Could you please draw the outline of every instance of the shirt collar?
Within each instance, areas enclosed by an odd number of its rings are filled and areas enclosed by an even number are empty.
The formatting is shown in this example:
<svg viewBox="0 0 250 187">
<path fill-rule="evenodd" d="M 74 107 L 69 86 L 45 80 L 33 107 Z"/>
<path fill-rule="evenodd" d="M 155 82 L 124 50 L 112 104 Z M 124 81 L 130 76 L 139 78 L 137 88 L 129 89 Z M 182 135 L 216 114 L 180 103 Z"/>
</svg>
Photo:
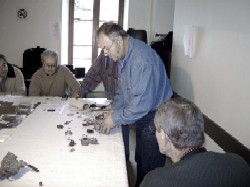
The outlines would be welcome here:
<svg viewBox="0 0 250 187">
<path fill-rule="evenodd" d="M 122 66 L 126 63 L 129 57 L 132 52 L 133 43 L 134 41 L 132 37 L 130 36 L 128 36 L 128 49 L 127 50 L 124 58 L 118 61 L 118 63 Z"/>
<path fill-rule="evenodd" d="M 194 154 L 203 153 L 201 152 L 206 152 L 207 150 L 203 147 L 196 147 L 192 148 L 180 159 L 183 160 L 194 155 Z"/>
</svg>

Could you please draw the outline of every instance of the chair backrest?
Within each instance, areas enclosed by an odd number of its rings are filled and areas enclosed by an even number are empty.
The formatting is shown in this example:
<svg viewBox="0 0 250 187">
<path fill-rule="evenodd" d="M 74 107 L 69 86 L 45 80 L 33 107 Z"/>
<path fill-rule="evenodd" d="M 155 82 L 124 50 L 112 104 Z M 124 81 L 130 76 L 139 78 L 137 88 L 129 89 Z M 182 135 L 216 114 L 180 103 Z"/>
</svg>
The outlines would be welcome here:
<svg viewBox="0 0 250 187">
<path fill-rule="evenodd" d="M 76 78 L 84 78 L 85 76 L 85 68 L 78 68 L 80 67 L 74 69 L 74 73 Z"/>
<path fill-rule="evenodd" d="M 40 48 L 38 45 L 37 48 L 34 48 L 26 49 L 23 54 L 23 65 L 22 72 L 23 70 L 24 79 L 30 79 L 32 77 L 33 73 L 37 71 L 40 67 L 42 67 L 41 57 L 41 53 L 46 49 L 44 48 Z"/>
<path fill-rule="evenodd" d="M 66 64 L 65 66 L 73 73 L 74 73 L 74 66 L 71 64 Z"/>
<path fill-rule="evenodd" d="M 145 42 L 147 45 L 147 31 L 145 30 L 138 30 L 131 28 L 130 27 L 127 31 L 128 34 L 133 37 L 140 40 Z"/>
</svg>

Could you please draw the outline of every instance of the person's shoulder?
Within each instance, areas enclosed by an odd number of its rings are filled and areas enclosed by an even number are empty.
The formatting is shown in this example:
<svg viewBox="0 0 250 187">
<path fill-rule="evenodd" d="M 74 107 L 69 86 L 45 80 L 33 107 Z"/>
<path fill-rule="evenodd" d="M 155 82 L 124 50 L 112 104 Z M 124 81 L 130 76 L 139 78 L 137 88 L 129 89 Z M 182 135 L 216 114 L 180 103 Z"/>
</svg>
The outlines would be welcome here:
<svg viewBox="0 0 250 187">
<path fill-rule="evenodd" d="M 97 71 L 96 70 L 104 68 L 105 62 L 105 57 L 101 57 L 101 58 L 96 59 L 92 64 L 90 68 L 90 73 L 93 69 L 93 71 Z"/>
<path fill-rule="evenodd" d="M 219 167 L 223 168 L 225 165 L 232 167 L 243 168 L 247 168 L 250 170 L 248 165 L 246 161 L 239 155 L 232 153 L 222 153 L 210 151 L 208 151 L 206 152 L 194 155 L 193 158 L 191 156 L 190 161 L 195 160 L 195 162 L 199 162 L 200 164 L 202 163 L 208 165 L 214 165 L 215 167 Z"/>
<path fill-rule="evenodd" d="M 166 175 L 166 172 L 168 172 L 168 168 L 166 167 L 161 167 L 157 168 L 148 172 L 148 173 L 144 178 L 140 186 L 140 187 L 144 187 L 159 186 L 165 186 L 167 181 L 169 181 L 169 179 L 167 179 L 169 175 Z"/>
<path fill-rule="evenodd" d="M 19 73 L 23 73 L 22 72 L 18 67 L 13 66 L 14 71 Z"/>
<path fill-rule="evenodd" d="M 221 159 L 232 159 L 239 160 L 243 160 L 243 159 L 240 155 L 233 153 L 228 153 L 216 152 L 212 151 L 208 151 L 204 153 L 203 152 L 204 157 L 208 157 L 209 159 L 209 157 Z"/>
<path fill-rule="evenodd" d="M 56 71 L 57 76 L 62 77 L 69 77 L 74 78 L 77 83 L 77 78 L 76 80 L 74 73 L 70 71 L 70 69 L 63 65 L 58 65 L 57 73 Z"/>
<path fill-rule="evenodd" d="M 44 72 L 43 68 L 39 68 L 35 73 L 41 74 L 44 73 Z"/>
<path fill-rule="evenodd" d="M 156 179 L 158 175 L 159 177 L 159 174 L 165 173 L 163 172 L 169 169 L 169 167 L 165 167 L 167 166 L 163 167 L 159 167 L 154 169 L 150 171 L 149 170 L 148 176 L 151 177 L 155 178 L 156 176 Z"/>
<path fill-rule="evenodd" d="M 130 44 L 133 48 L 134 49 L 140 50 L 151 49 L 151 47 L 146 43 L 145 42 L 135 38 L 131 37 L 129 37 L 129 46 Z"/>
<path fill-rule="evenodd" d="M 71 73 L 70 69 L 63 65 L 58 65 L 58 67 L 57 71 L 62 71 L 67 73 Z"/>
<path fill-rule="evenodd" d="M 59 64 L 58 67 L 58 69 L 65 69 L 70 70 L 64 65 Z"/>
<path fill-rule="evenodd" d="M 42 77 L 42 76 L 44 72 L 42 68 L 40 68 L 35 72 L 33 73 L 32 78 L 37 77 Z"/>
<path fill-rule="evenodd" d="M 228 160 L 228 162 L 232 162 L 239 163 L 247 165 L 247 163 L 240 155 L 233 153 L 219 153 L 213 152 L 210 154 L 213 154 L 217 156 L 217 157 L 222 159 L 224 160 Z"/>
<path fill-rule="evenodd" d="M 139 40 L 132 37 L 130 37 L 129 40 L 129 45 L 127 54 L 127 58 L 131 58 L 136 59 L 143 64 L 143 63 L 147 63 L 152 61 L 152 57 L 154 57 L 154 50 L 147 44 L 142 41 Z M 147 61 L 149 62 L 146 62 Z"/>
</svg>

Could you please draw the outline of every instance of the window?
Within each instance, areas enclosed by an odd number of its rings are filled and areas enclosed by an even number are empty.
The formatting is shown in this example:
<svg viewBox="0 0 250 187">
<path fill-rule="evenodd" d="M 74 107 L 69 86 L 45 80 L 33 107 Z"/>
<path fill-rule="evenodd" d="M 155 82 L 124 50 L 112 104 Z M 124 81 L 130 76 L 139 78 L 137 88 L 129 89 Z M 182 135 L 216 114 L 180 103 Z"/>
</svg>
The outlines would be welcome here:
<svg viewBox="0 0 250 187">
<path fill-rule="evenodd" d="M 69 64 L 73 64 L 75 68 L 76 67 L 84 67 L 87 72 L 91 65 L 93 61 L 98 55 L 100 51 L 98 48 L 95 38 L 95 33 L 101 24 L 108 21 L 113 21 L 119 23 L 121 26 L 122 24 L 124 4 L 124 0 L 70 0 L 70 14 L 69 49 Z"/>
</svg>

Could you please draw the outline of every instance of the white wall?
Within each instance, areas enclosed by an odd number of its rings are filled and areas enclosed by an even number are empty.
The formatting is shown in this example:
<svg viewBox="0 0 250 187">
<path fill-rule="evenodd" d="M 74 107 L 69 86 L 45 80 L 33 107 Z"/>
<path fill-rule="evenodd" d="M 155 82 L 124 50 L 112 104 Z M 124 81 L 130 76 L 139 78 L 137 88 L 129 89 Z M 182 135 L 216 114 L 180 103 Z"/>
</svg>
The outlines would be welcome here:
<svg viewBox="0 0 250 187">
<path fill-rule="evenodd" d="M 150 44 L 155 38 L 155 34 L 158 33 L 163 34 L 167 34 L 168 32 L 173 30 L 174 9 L 174 5 L 175 1 L 173 0 L 129 0 L 129 7 L 128 28 L 141 29 L 145 30 L 147 31 L 148 39 L 148 44 Z"/>
<path fill-rule="evenodd" d="M 24 50 L 30 48 L 34 48 L 38 46 L 46 48 L 52 48 L 58 50 L 61 57 L 61 63 L 66 65 L 68 56 L 67 51 L 68 40 L 67 36 L 68 32 L 68 18 L 67 20 L 68 13 L 67 8 L 69 0 L 0 0 L 0 53 L 5 54 L 9 62 L 16 64 L 22 68 L 22 58 Z M 125 28 L 146 29 L 148 36 L 148 43 L 154 40 L 155 33 L 167 33 L 173 29 L 174 5 L 174 0 L 125 0 L 126 6 L 128 6 L 128 13 L 125 6 L 125 14 L 124 21 L 129 22 L 124 24 Z M 17 17 L 17 10 L 20 8 L 25 8 L 28 12 L 28 18 L 25 20 L 19 20 Z M 59 28 L 59 33 L 57 33 L 57 28 Z"/>
<path fill-rule="evenodd" d="M 250 132 L 249 128 L 250 120 L 250 72 L 249 74 L 250 66 L 250 20 L 250 0 L 212 0 L 208 1 L 192 0 L 185 1 L 183 0 L 176 0 L 175 5 L 172 64 L 171 76 L 171 80 L 174 90 L 182 96 L 195 102 L 207 116 L 213 120 L 229 133 L 236 138 L 247 147 L 250 148 Z M 183 42 L 184 29 L 186 25 L 193 25 L 195 29 L 194 35 L 194 55 L 192 59 L 184 55 Z"/>
<path fill-rule="evenodd" d="M 61 64 L 68 64 L 68 43 L 69 25 L 69 0 L 62 0 L 62 6 L 61 23 L 61 60 Z"/>
<path fill-rule="evenodd" d="M 150 26 L 151 8 L 151 0 L 129 0 L 129 4 L 128 21 L 128 28 L 141 29 L 146 30 L 148 34 L 150 31 Z M 149 40 L 149 35 L 148 38 Z"/>
<path fill-rule="evenodd" d="M 22 67 L 23 54 L 24 50 L 30 48 L 34 48 L 38 46 L 46 48 L 51 48 L 56 49 L 60 53 L 61 48 L 60 33 L 56 34 L 57 28 L 61 28 L 61 20 L 62 0 L 0 0 L 0 53 L 4 54 L 10 63 L 14 63 L 20 67 Z M 25 8 L 28 12 L 28 17 L 24 20 L 19 20 L 17 17 L 17 12 L 19 8 Z"/>
<path fill-rule="evenodd" d="M 150 41 L 152 41 L 156 39 L 155 36 L 156 32 L 158 34 L 166 34 L 170 31 L 173 31 L 174 10 L 175 4 L 175 0 L 152 0 L 152 5 L 151 9 L 153 14 L 153 16 L 151 16 Z"/>
</svg>

